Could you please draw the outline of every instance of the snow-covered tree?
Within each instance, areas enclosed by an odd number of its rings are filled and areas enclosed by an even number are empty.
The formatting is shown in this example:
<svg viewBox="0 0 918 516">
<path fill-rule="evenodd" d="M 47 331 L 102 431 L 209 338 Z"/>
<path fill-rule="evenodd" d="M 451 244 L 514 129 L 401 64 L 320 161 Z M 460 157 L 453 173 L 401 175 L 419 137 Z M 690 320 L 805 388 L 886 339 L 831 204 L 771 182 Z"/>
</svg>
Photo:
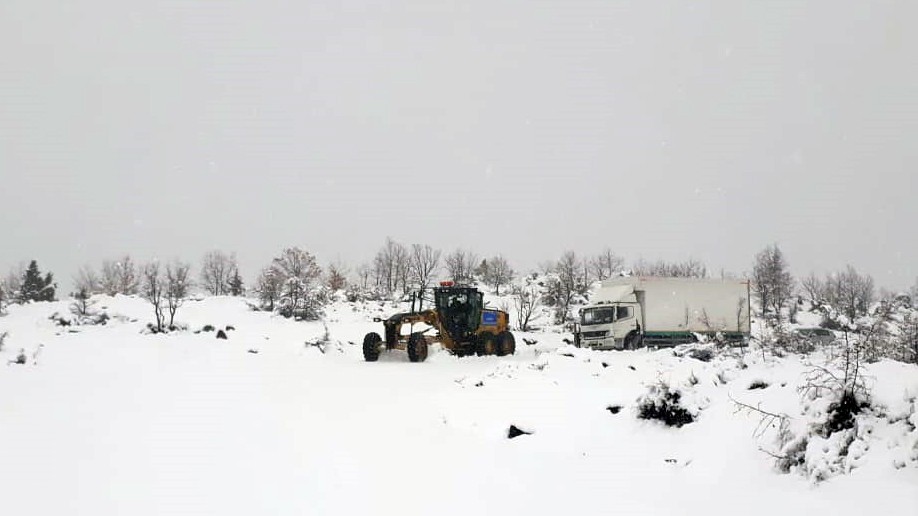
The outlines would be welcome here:
<svg viewBox="0 0 918 516">
<path fill-rule="evenodd" d="M 232 296 L 241 296 L 245 295 L 245 288 L 243 280 L 239 272 L 238 266 L 234 264 L 228 284 L 228 293 Z"/>
<path fill-rule="evenodd" d="M 271 311 L 275 310 L 276 304 L 280 297 L 282 284 L 284 279 L 275 272 L 271 266 L 263 268 L 255 283 L 254 291 L 258 296 L 262 308 Z"/>
<path fill-rule="evenodd" d="M 53 274 L 49 272 L 43 277 L 39 269 L 35 260 L 32 259 L 22 278 L 19 296 L 20 302 L 37 301 L 54 301 L 56 286 L 53 281 Z"/>
<path fill-rule="evenodd" d="M 308 318 L 314 318 L 318 316 L 323 300 L 320 290 L 320 280 L 322 272 L 315 259 L 309 252 L 294 247 L 285 249 L 280 256 L 274 259 L 270 267 L 274 280 L 279 281 L 280 290 L 278 299 L 282 316 L 289 317 L 298 316 Z"/>
<path fill-rule="evenodd" d="M 763 318 L 768 310 L 772 310 L 776 317 L 780 319 L 781 311 L 792 295 L 794 282 L 783 254 L 777 245 L 773 244 L 760 251 L 756 256 L 753 272 L 753 289 L 761 304 Z"/>
</svg>

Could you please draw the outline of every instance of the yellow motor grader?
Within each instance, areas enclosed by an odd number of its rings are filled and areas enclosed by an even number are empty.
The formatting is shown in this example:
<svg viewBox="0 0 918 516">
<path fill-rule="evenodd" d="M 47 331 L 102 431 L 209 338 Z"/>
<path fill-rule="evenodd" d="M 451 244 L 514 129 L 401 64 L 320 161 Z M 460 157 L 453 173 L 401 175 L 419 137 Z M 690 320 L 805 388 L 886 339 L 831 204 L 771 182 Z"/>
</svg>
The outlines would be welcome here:
<svg viewBox="0 0 918 516">
<path fill-rule="evenodd" d="M 366 361 L 377 361 L 382 350 L 398 349 L 407 351 L 411 363 L 426 360 L 429 344 L 438 342 L 451 353 L 461 356 L 470 354 L 507 356 L 516 352 L 514 335 L 508 330 L 509 322 L 508 314 L 500 310 L 483 308 L 483 293 L 472 287 L 456 286 L 451 282 L 441 282 L 440 286 L 433 289 L 433 308 L 423 309 L 424 291 L 413 294 L 411 311 L 395 314 L 386 319 L 374 318 L 374 322 L 383 322 L 385 339 L 375 332 L 370 332 L 364 337 L 363 352 Z M 425 328 L 415 332 L 415 325 Z M 427 335 L 432 330 L 436 331 L 436 335 Z"/>
</svg>

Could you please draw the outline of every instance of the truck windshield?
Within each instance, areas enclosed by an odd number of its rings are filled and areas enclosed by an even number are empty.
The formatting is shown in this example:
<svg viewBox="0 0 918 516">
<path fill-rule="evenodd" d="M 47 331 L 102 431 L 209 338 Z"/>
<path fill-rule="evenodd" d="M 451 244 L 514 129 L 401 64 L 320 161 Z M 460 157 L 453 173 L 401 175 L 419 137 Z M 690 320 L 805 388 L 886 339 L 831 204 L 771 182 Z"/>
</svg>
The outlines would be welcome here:
<svg viewBox="0 0 918 516">
<path fill-rule="evenodd" d="M 615 307 L 602 307 L 600 308 L 588 308 L 583 310 L 581 314 L 581 324 L 585 325 L 606 324 L 613 322 L 613 319 L 615 311 Z"/>
</svg>

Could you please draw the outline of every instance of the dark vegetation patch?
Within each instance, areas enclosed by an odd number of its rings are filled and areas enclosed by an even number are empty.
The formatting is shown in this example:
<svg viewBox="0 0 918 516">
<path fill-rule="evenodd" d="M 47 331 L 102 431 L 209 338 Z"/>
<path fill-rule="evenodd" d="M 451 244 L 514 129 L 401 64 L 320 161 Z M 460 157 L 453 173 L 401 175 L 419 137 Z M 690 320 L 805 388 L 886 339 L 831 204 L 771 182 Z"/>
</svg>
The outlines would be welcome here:
<svg viewBox="0 0 918 516">
<path fill-rule="evenodd" d="M 769 387 L 770 384 L 762 380 L 755 380 L 749 385 L 748 390 L 764 389 L 768 387 Z"/>
<path fill-rule="evenodd" d="M 227 338 L 227 336 L 225 332 L 221 329 L 222 330 L 218 330 L 216 334 L 216 338 L 219 339 L 226 340 Z"/>
<path fill-rule="evenodd" d="M 868 403 L 859 401 L 853 393 L 845 392 L 840 400 L 829 405 L 828 410 L 828 418 L 826 422 L 823 426 L 823 435 L 827 436 L 835 432 L 854 428 L 856 416 L 869 406 Z"/>
<path fill-rule="evenodd" d="M 668 385 L 662 382 L 651 387 L 650 391 L 639 401 L 638 410 L 638 417 L 641 419 L 661 421 L 668 426 L 681 427 L 694 421 L 693 415 L 681 405 L 682 394 L 677 390 L 670 389 Z"/>
<path fill-rule="evenodd" d="M 619 414 L 623 407 L 620 405 L 611 405 L 606 408 L 611 414 Z"/>
<path fill-rule="evenodd" d="M 708 349 L 693 349 L 689 354 L 690 357 L 703 362 L 710 362 L 714 358 L 714 354 L 712 350 Z"/>
<path fill-rule="evenodd" d="M 530 435 L 533 433 L 530 431 L 526 431 L 521 429 L 514 425 L 511 425 L 508 430 L 507 435 L 508 439 L 512 439 L 522 435 Z"/>
</svg>

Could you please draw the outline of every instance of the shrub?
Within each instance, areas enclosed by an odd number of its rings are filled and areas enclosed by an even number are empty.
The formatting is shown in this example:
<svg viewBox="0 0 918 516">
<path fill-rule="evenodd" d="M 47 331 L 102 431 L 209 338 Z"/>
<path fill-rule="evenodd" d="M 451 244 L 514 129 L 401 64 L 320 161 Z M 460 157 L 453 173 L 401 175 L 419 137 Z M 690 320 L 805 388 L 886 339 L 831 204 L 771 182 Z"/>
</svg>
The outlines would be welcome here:
<svg viewBox="0 0 918 516">
<path fill-rule="evenodd" d="M 659 420 L 669 426 L 679 427 L 694 422 L 694 416 L 681 404 L 682 394 L 679 390 L 671 389 L 667 383 L 661 381 L 657 384 L 651 385 L 648 392 L 638 400 L 638 419 Z"/>
</svg>

